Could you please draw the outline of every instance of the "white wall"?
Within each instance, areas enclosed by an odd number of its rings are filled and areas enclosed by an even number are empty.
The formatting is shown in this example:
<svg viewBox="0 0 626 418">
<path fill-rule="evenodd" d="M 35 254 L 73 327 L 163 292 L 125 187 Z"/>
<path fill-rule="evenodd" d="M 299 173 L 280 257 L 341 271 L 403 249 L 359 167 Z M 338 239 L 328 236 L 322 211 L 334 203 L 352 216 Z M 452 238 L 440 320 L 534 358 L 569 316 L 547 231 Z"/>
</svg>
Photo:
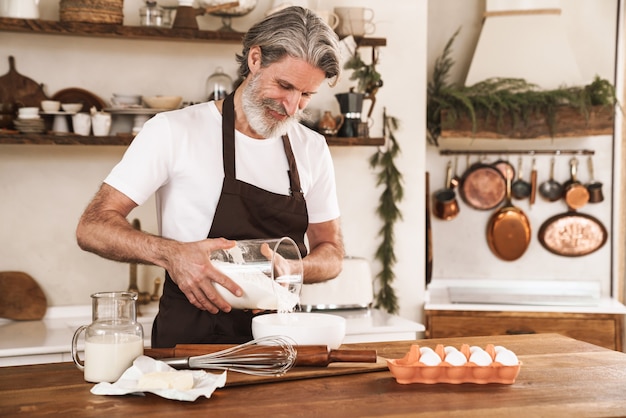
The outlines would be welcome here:
<svg viewBox="0 0 626 418">
<path fill-rule="evenodd" d="M 23 270 L 34 276 L 43 287 L 50 305 L 58 306 L 89 303 L 89 295 L 97 291 L 127 288 L 128 282 L 128 266 L 82 252 L 75 243 L 74 230 L 79 216 L 105 176 L 123 153 L 123 147 L 1 145 L 0 150 L 0 220 L 0 270 Z M 68 37 L 0 32 L 0 75 L 8 71 L 7 56 L 15 56 L 18 72 L 44 84 L 49 96 L 68 86 L 84 88 L 108 100 L 114 92 L 153 94 L 180 94 L 188 101 L 203 100 L 205 79 L 220 65 L 234 78 L 236 67 L 233 56 L 239 51 L 239 45 Z M 376 0 L 311 1 L 311 8 L 329 9 L 335 6 L 369 6 L 375 10 L 377 30 L 372 36 L 386 38 L 388 46 L 380 50 L 380 71 L 386 84 L 379 91 L 372 136 L 380 136 L 382 109 L 401 120 L 401 129 L 397 134 L 402 150 L 398 163 L 404 177 L 405 197 L 401 205 L 403 220 L 396 228 L 397 279 L 394 285 L 399 296 L 401 316 L 421 321 L 424 283 L 424 174 L 426 55 L 426 0 L 396 0 L 391 8 Z M 349 254 L 372 259 L 379 241 L 377 234 L 381 224 L 375 213 L 380 191 L 375 186 L 376 178 L 367 161 L 376 149 L 372 147 L 333 147 L 346 249 Z M 340 112 L 333 94 L 347 90 L 352 83 L 345 79 L 333 90 L 326 88 L 311 102 L 312 107 Z M 233 27 L 243 31 L 270 8 L 271 0 L 259 0 L 258 6 L 249 16 L 234 20 Z M 130 214 L 140 219 L 144 230 L 157 232 L 152 201 Z M 125 0 L 125 24 L 137 24 L 140 0 Z M 41 18 L 58 19 L 58 0 L 41 0 Z M 139 271 L 142 290 L 149 290 L 148 281 L 163 274 L 158 269 L 142 267 Z M 199 19 L 201 29 L 216 29 L 219 25 L 218 18 L 206 16 Z M 368 58 L 371 50 L 365 49 L 363 57 Z M 377 272 L 380 267 L 374 263 L 372 271 Z M 169 0 L 160 4 L 177 3 Z"/>
</svg>

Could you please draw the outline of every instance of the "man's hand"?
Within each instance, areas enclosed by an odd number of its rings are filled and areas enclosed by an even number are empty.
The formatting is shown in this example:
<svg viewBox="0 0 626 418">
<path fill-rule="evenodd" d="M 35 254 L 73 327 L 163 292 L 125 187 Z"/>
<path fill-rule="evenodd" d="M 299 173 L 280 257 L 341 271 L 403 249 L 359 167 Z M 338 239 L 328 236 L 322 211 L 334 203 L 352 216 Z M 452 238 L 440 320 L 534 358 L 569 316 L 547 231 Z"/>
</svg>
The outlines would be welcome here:
<svg viewBox="0 0 626 418">
<path fill-rule="evenodd" d="M 219 294 L 212 283 L 218 283 L 237 296 L 241 296 L 243 291 L 236 283 L 213 266 L 210 260 L 211 253 L 216 250 L 229 249 L 236 245 L 235 241 L 220 239 L 210 239 L 189 243 L 180 243 L 169 259 L 167 270 L 174 281 L 185 295 L 191 304 L 200 309 L 215 313 L 219 311 L 230 312 L 231 307 Z"/>
</svg>

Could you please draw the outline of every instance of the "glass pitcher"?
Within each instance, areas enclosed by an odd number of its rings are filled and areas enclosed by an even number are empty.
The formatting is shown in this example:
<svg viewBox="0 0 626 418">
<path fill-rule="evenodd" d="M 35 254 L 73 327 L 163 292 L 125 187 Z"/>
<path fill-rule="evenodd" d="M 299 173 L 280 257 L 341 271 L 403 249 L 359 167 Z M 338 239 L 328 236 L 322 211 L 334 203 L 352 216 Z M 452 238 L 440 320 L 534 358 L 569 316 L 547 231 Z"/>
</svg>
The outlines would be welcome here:
<svg viewBox="0 0 626 418">
<path fill-rule="evenodd" d="M 118 292 L 102 292 L 91 295 L 92 301 L 92 324 L 79 327 L 75 332 L 72 341 L 72 358 L 77 367 L 84 372 L 84 379 L 89 382 L 115 382 L 126 369 L 130 367 L 135 359 L 143 354 L 143 328 L 136 320 L 136 306 L 137 294 L 132 292 L 120 291 Z M 85 340 L 84 361 L 80 360 L 77 350 L 77 344 L 80 334 L 85 331 Z"/>
<path fill-rule="evenodd" d="M 242 287 L 244 295 L 240 297 L 236 297 L 220 285 L 214 286 L 218 292 L 234 309 L 247 309 L 276 310 L 280 312 L 290 312 L 298 306 L 303 280 L 303 266 L 300 251 L 296 243 L 289 237 L 282 238 L 237 240 L 235 247 L 225 250 L 217 250 L 211 253 L 212 264 Z"/>
</svg>

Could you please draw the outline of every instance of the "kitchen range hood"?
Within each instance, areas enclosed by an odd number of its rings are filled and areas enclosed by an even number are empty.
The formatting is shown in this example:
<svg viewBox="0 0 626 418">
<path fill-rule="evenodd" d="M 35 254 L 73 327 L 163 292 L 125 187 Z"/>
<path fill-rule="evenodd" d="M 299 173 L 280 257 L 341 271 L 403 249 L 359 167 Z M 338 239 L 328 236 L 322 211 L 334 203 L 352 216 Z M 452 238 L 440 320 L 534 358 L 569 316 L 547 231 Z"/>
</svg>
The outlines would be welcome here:
<svg viewBox="0 0 626 418">
<path fill-rule="evenodd" d="M 561 0 L 487 0 L 483 23 L 477 46 L 464 85 L 469 86 L 492 77 L 509 78 L 522 78 L 529 82 L 537 85 L 542 89 L 554 89 L 564 86 L 579 86 L 588 83 L 583 79 L 568 39 L 561 12 Z"/>
</svg>

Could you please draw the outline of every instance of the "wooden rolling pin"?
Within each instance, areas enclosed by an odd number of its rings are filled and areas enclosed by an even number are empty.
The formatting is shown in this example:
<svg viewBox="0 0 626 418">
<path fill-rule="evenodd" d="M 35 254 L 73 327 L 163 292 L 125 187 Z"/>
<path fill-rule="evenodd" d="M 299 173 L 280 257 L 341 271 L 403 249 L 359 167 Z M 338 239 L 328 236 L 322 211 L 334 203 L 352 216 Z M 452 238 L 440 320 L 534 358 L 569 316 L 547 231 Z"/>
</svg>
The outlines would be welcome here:
<svg viewBox="0 0 626 418">
<path fill-rule="evenodd" d="M 295 347 L 297 354 L 295 366 L 300 367 L 326 367 L 331 363 L 342 362 L 377 363 L 377 354 L 376 350 L 366 350 L 340 349 L 328 350 L 326 346 L 322 345 L 300 345 Z M 197 356 L 211 353 L 234 347 L 236 345 L 212 344 L 182 344 L 172 348 L 145 349 L 144 354 L 155 359 L 175 357 Z"/>
</svg>

